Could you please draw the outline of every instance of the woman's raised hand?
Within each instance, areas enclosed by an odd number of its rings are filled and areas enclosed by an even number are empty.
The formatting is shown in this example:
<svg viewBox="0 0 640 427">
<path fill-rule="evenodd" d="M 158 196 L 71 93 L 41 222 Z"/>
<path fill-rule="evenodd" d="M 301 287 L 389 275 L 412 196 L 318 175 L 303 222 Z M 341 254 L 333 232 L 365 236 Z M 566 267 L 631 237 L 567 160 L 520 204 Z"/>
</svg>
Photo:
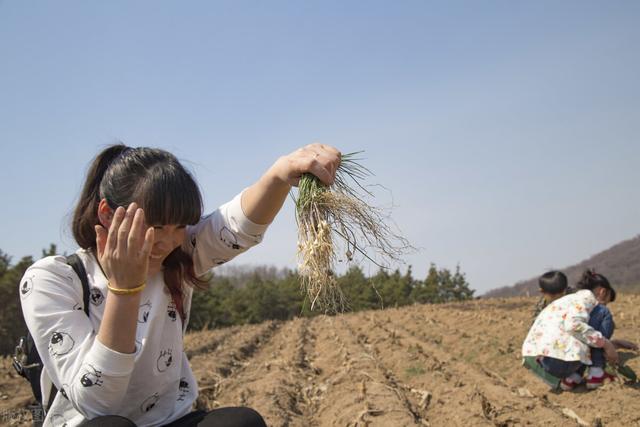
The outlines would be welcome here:
<svg viewBox="0 0 640 427">
<path fill-rule="evenodd" d="M 118 207 L 114 212 L 108 232 L 102 225 L 95 225 L 98 259 L 112 287 L 128 289 L 137 287 L 146 282 L 148 270 L 149 257 L 154 241 L 154 230 L 152 226 L 145 230 L 144 211 L 135 203 L 131 203 L 126 210 L 122 207 Z"/>
<path fill-rule="evenodd" d="M 325 184 L 329 185 L 333 184 L 336 172 L 340 164 L 341 158 L 341 153 L 335 148 L 331 146 L 317 143 L 314 143 L 299 149 L 288 155 L 281 157 L 274 165 L 272 169 L 278 178 L 290 185 L 296 186 L 303 173 L 311 173 L 321 180 Z"/>
</svg>

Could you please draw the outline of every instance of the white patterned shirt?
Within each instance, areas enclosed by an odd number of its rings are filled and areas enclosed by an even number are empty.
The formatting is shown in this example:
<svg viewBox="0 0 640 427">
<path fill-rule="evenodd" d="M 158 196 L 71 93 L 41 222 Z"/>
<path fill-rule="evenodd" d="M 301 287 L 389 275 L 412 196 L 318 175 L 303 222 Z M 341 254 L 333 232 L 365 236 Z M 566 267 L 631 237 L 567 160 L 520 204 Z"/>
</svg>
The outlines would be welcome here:
<svg viewBox="0 0 640 427">
<path fill-rule="evenodd" d="M 25 319 L 44 365 L 41 383 L 43 402 L 47 402 L 52 381 L 59 391 L 46 414 L 44 426 L 76 426 L 84 420 L 103 415 L 120 415 L 132 420 L 138 427 L 166 424 L 190 412 L 197 395 L 198 388 L 183 348 L 183 335 L 187 326 L 193 288 L 184 285 L 184 311 L 186 318 L 183 323 L 165 283 L 161 272 L 149 277 L 141 296 L 136 334 L 136 352 L 132 354 L 119 353 L 106 347 L 96 339 L 103 315 L 106 300 L 109 296 L 107 282 L 94 256 L 89 252 L 81 249 L 76 252 L 83 262 L 87 273 L 90 291 L 89 317 L 83 310 L 83 295 L 81 281 L 63 256 L 46 257 L 33 264 L 26 272 L 20 284 L 21 303 Z M 267 226 L 253 223 L 243 213 L 239 195 L 194 225 L 187 227 L 186 240 L 181 248 L 193 257 L 195 273 L 200 276 L 217 265 L 222 264 L 260 242 Z"/>
</svg>

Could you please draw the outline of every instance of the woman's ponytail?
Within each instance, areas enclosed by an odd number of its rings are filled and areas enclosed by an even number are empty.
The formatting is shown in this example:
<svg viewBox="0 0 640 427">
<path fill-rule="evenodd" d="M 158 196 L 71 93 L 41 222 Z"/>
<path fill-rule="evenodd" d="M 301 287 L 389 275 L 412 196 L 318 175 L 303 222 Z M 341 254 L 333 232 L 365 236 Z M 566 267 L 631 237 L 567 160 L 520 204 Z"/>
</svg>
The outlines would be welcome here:
<svg viewBox="0 0 640 427">
<path fill-rule="evenodd" d="M 100 184 L 105 173 L 110 164 L 128 148 L 126 145 L 120 143 L 108 147 L 99 154 L 91 164 L 87 173 L 87 177 L 74 212 L 72 223 L 72 230 L 74 238 L 80 247 L 86 249 L 95 249 L 96 243 L 95 225 L 99 223 L 97 211 L 100 200 Z"/>
</svg>

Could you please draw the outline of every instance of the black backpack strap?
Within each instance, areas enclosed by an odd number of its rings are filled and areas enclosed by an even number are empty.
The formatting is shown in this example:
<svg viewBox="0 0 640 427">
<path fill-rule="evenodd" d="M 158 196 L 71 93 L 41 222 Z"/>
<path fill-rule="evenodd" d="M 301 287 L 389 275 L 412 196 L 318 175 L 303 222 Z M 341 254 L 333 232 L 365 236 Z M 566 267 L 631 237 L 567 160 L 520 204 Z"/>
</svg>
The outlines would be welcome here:
<svg viewBox="0 0 640 427">
<path fill-rule="evenodd" d="M 71 266 L 78 276 L 82 284 L 83 292 L 83 298 L 84 310 L 87 316 L 89 316 L 89 302 L 90 292 L 87 274 L 84 265 L 82 261 L 77 254 L 72 254 L 67 257 L 67 264 Z"/>
</svg>

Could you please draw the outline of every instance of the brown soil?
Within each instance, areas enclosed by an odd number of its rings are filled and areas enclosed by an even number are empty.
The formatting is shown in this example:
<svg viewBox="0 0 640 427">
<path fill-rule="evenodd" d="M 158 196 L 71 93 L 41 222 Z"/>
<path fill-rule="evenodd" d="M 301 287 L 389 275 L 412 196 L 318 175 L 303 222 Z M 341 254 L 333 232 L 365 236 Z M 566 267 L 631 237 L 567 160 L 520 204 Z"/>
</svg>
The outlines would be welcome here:
<svg viewBox="0 0 640 427">
<path fill-rule="evenodd" d="M 640 386 L 612 382 L 597 390 L 555 393 L 521 366 L 520 347 L 532 319 L 533 299 L 513 298 L 440 305 L 419 305 L 397 309 L 262 324 L 193 333 L 186 337 L 185 343 L 200 389 L 197 407 L 210 409 L 221 406 L 240 405 L 252 407 L 261 412 L 270 426 L 495 426 L 530 425 L 640 426 Z M 30 390 L 25 382 L 16 376 L 5 358 L 0 376 L 0 425 L 18 417 L 30 401 Z M 639 342 L 640 296 L 624 295 L 611 306 L 617 325 L 616 337 Z M 640 372 L 640 359 L 631 351 L 621 355 L 636 372 Z"/>
</svg>

